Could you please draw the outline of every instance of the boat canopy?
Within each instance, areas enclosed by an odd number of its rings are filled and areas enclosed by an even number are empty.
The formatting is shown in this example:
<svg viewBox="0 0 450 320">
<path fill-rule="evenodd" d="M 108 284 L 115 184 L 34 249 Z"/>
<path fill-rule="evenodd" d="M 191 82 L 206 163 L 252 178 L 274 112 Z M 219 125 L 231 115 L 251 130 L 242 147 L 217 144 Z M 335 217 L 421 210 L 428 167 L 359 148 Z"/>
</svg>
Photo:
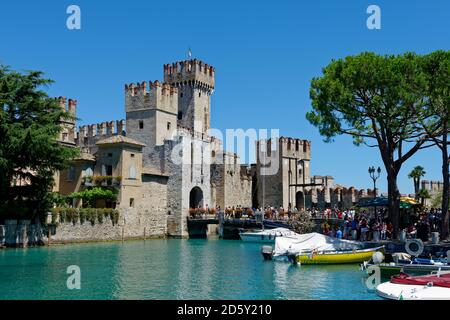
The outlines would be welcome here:
<svg viewBox="0 0 450 320">
<path fill-rule="evenodd" d="M 294 237 L 276 237 L 275 243 L 274 256 L 289 254 L 295 254 L 303 252 L 309 252 L 314 250 L 321 251 L 333 251 L 344 250 L 363 249 L 364 244 L 355 241 L 343 240 L 327 236 L 317 233 L 310 233 L 306 234 L 298 235 Z"/>
<path fill-rule="evenodd" d="M 359 207 L 363 207 L 388 206 L 388 198 L 384 197 L 379 197 L 375 198 L 369 199 L 360 200 L 360 202 L 356 205 Z M 404 209 L 408 209 L 414 206 L 420 204 L 412 198 L 408 197 L 400 197 L 400 208 Z"/>
</svg>

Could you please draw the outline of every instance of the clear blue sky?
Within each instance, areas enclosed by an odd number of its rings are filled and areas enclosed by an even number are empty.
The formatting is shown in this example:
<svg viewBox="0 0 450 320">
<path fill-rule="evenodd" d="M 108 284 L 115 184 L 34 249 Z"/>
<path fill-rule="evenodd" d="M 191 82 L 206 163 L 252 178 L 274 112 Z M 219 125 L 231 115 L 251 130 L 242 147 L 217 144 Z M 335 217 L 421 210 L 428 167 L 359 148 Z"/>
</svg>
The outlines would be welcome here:
<svg viewBox="0 0 450 320">
<path fill-rule="evenodd" d="M 77 0 L 1 2 L 0 7 L 0 62 L 19 70 L 41 70 L 57 82 L 48 89 L 50 94 L 56 96 L 62 95 L 78 99 L 78 116 L 83 124 L 125 118 L 123 87 L 125 83 L 162 78 L 162 64 L 186 58 L 188 46 L 192 48 L 194 56 L 216 67 L 216 89 L 212 103 L 212 126 L 219 129 L 234 128 L 279 128 L 282 135 L 312 140 L 312 174 L 333 175 L 337 183 L 363 188 L 372 186 L 367 171 L 369 165 L 382 166 L 378 150 L 353 146 L 349 138 L 339 136 L 333 144 L 325 144 L 315 128 L 306 121 L 305 114 L 310 108 L 309 83 L 331 59 L 366 51 L 373 51 L 384 54 L 410 52 L 425 53 L 438 49 L 450 50 L 450 0 L 416 1 L 411 0 L 381 1 L 310 0 L 306 1 L 244 1 L 240 0 L 202 1 L 97 1 Z M 402 193 L 412 192 L 412 183 L 406 176 L 414 165 L 423 165 L 427 172 L 426 179 L 440 179 L 440 156 L 437 150 L 428 149 L 421 152 L 406 163 L 399 176 L 399 186 Z M 66 9 L 71 3 L 81 6 L 82 30 L 69 31 L 66 27 Z M 366 9 L 371 3 L 381 6 L 382 30 L 368 30 L 366 26 Z M 385 173 L 380 185 L 382 190 L 386 190 Z"/>
</svg>

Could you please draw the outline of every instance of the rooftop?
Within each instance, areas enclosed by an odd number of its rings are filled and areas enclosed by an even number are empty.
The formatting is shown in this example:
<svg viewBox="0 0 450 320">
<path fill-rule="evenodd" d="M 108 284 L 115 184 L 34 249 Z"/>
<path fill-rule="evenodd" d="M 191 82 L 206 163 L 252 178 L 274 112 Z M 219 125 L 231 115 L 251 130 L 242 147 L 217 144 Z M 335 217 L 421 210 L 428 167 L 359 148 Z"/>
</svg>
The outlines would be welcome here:
<svg viewBox="0 0 450 320">
<path fill-rule="evenodd" d="M 101 145 L 120 144 L 124 144 L 142 147 L 145 147 L 146 145 L 136 140 L 127 137 L 122 135 L 115 135 L 108 138 L 103 139 L 97 142 L 96 145 L 101 146 Z"/>
</svg>

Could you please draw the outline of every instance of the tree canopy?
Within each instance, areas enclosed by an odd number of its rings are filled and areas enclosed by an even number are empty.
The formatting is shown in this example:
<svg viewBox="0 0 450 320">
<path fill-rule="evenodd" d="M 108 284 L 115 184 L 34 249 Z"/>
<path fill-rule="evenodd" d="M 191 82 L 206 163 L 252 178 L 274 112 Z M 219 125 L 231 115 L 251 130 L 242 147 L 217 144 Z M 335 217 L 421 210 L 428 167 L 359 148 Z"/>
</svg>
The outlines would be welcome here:
<svg viewBox="0 0 450 320">
<path fill-rule="evenodd" d="M 400 55 L 388 55 L 384 56 L 368 52 L 360 54 L 333 61 L 322 70 L 322 76 L 314 78 L 311 83 L 310 95 L 312 102 L 312 111 L 307 113 L 307 119 L 318 128 L 325 141 L 331 142 L 335 136 L 343 134 L 352 136 L 356 145 L 362 144 L 378 148 L 387 173 L 388 185 L 389 212 L 394 228 L 394 237 L 398 234 L 400 196 L 397 185 L 397 177 L 403 163 L 419 150 L 433 145 L 428 134 L 420 124 L 429 125 L 430 112 L 427 108 L 427 96 L 426 91 L 428 83 L 421 56 L 411 53 Z"/>
<path fill-rule="evenodd" d="M 444 216 L 441 231 L 441 237 L 445 239 L 449 234 L 449 226 L 450 214 L 449 210 L 450 192 L 449 156 L 448 149 L 449 140 L 448 135 L 450 128 L 450 51 L 445 51 L 439 50 L 427 55 L 423 59 L 423 66 L 427 81 L 427 100 L 429 116 L 428 121 L 421 123 L 423 129 L 429 134 L 431 142 L 434 142 L 441 152 L 443 188 L 441 207 Z"/>
<path fill-rule="evenodd" d="M 77 149 L 64 146 L 58 143 L 57 138 L 62 129 L 61 120 L 73 118 L 70 114 L 60 106 L 56 99 L 49 97 L 43 89 L 53 82 L 44 78 L 41 72 L 33 71 L 22 73 L 10 70 L 7 66 L 0 65 L 0 135 L 1 139 L 0 148 L 0 220 L 8 217 L 21 218 L 33 218 L 46 211 L 49 205 L 49 193 L 54 183 L 53 178 L 55 171 L 65 169 L 68 160 L 77 155 Z"/>
</svg>

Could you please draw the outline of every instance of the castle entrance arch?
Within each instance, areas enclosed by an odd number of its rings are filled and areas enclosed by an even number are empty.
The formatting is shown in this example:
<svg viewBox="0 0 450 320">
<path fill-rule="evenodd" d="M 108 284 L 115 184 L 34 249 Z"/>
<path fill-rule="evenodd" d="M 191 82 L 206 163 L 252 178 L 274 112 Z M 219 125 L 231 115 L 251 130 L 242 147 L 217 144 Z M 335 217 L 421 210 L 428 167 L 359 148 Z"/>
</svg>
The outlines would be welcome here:
<svg viewBox="0 0 450 320">
<path fill-rule="evenodd" d="M 203 207 L 203 193 L 202 189 L 198 187 L 194 187 L 190 192 L 190 201 L 189 206 L 190 208 L 194 208 Z"/>
<path fill-rule="evenodd" d="M 304 193 L 302 191 L 298 191 L 296 194 L 296 207 L 299 211 L 303 211 L 305 209 L 304 206 L 305 202 Z"/>
</svg>

